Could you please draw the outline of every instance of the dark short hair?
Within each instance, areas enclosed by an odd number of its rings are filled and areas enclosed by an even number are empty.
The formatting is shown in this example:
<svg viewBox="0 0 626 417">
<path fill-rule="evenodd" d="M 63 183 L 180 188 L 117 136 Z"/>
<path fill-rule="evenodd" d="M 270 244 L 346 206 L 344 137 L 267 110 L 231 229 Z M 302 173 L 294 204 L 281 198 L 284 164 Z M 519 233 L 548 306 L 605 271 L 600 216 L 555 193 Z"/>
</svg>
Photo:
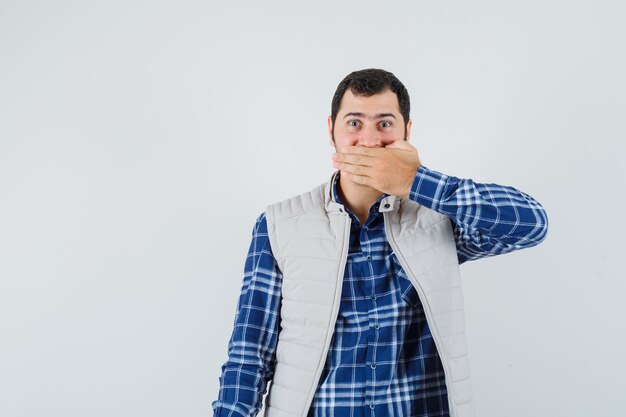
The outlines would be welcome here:
<svg viewBox="0 0 626 417">
<path fill-rule="evenodd" d="M 399 79 L 393 73 L 380 69 L 370 68 L 352 72 L 345 77 L 339 84 L 333 97 L 331 107 L 331 118 L 334 130 L 335 121 L 339 110 L 340 103 L 348 87 L 354 95 L 368 97 L 383 92 L 387 89 L 396 94 L 398 100 L 400 112 L 404 120 L 405 126 L 405 132 L 410 115 L 410 101 L 408 91 Z"/>
</svg>

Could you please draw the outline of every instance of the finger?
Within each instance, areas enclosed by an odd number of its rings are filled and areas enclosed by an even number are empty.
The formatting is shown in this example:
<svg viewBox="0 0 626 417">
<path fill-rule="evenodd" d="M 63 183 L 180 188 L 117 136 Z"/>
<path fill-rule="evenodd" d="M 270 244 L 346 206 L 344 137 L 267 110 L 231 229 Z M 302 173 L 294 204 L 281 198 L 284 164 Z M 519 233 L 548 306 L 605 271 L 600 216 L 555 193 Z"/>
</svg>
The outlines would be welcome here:
<svg viewBox="0 0 626 417">
<path fill-rule="evenodd" d="M 353 154 L 337 153 L 333 159 L 337 161 L 346 163 L 354 165 L 359 165 L 371 167 L 374 163 L 375 159 L 369 156 L 357 154 Z"/>
<path fill-rule="evenodd" d="M 367 156 L 374 157 L 379 155 L 382 149 L 378 148 L 370 148 L 362 146 L 347 146 L 340 149 L 340 152 L 344 154 L 362 155 Z"/>
<path fill-rule="evenodd" d="M 385 146 L 385 148 L 389 149 L 393 149 L 410 150 L 414 147 L 408 144 L 408 142 L 402 139 L 396 139 L 391 143 Z"/>
<path fill-rule="evenodd" d="M 417 152 L 417 148 L 407 141 L 406 141 L 402 139 L 398 139 L 385 147 L 388 149 L 394 149 L 406 151 L 411 152 Z"/>
<path fill-rule="evenodd" d="M 358 175 L 345 170 L 341 170 L 341 175 L 342 175 L 347 179 L 355 183 L 361 184 L 364 185 L 369 185 L 370 181 L 371 181 L 370 177 L 369 177 L 362 175 Z"/>
<path fill-rule="evenodd" d="M 334 167 L 343 171 L 346 171 L 350 173 L 355 175 L 368 176 L 371 172 L 370 168 L 366 166 L 361 165 L 357 165 L 343 162 L 334 161 L 333 164 Z"/>
</svg>

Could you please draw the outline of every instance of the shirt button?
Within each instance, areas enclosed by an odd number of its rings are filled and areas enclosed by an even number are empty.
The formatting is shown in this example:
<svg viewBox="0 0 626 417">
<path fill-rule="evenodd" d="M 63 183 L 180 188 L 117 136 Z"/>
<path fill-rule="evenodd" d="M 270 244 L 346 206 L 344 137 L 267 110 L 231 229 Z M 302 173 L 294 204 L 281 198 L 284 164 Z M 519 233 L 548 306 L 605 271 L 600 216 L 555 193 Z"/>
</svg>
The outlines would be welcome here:
<svg viewBox="0 0 626 417">
<path fill-rule="evenodd" d="M 376 368 L 376 364 L 374 363 L 372 363 L 371 366 L 372 369 L 375 369 Z"/>
<path fill-rule="evenodd" d="M 370 409 L 374 409 L 375 408 L 374 404 L 370 404 Z"/>
<path fill-rule="evenodd" d="M 363 230 L 367 231 L 370 229 L 366 226 L 363 226 Z"/>
<path fill-rule="evenodd" d="M 381 325 L 377 324 L 373 327 L 375 327 L 375 329 L 380 329 L 380 326 Z"/>
<path fill-rule="evenodd" d="M 387 202 L 384 206 L 385 208 L 389 208 L 390 206 L 389 202 L 388 204 Z"/>
<path fill-rule="evenodd" d="M 369 260 L 371 260 L 371 256 L 369 255 L 367 255 L 366 259 Z"/>
<path fill-rule="evenodd" d="M 377 298 L 377 296 L 376 295 L 372 295 L 370 298 L 373 300 L 376 300 Z"/>
</svg>

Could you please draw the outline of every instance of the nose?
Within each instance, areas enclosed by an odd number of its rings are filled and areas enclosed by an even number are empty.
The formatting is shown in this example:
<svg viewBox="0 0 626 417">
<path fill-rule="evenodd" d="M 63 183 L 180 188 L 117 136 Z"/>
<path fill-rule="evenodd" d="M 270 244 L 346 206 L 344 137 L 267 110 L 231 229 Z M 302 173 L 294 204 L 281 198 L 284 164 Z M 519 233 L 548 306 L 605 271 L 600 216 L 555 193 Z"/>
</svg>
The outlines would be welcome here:
<svg viewBox="0 0 626 417">
<path fill-rule="evenodd" d="M 359 133 L 361 133 L 358 139 L 358 145 L 366 147 L 383 147 L 383 136 L 381 132 L 379 132 L 375 127 L 368 129 L 364 129 Z"/>
</svg>

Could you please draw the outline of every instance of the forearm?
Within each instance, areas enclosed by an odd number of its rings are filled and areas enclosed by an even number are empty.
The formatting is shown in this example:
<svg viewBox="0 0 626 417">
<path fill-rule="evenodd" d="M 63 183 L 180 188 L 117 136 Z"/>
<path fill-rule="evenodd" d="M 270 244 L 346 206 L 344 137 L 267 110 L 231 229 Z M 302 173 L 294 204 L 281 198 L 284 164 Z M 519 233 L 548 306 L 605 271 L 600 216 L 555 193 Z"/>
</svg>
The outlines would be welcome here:
<svg viewBox="0 0 626 417">
<path fill-rule="evenodd" d="M 448 175 L 420 166 L 417 172 L 409 194 L 410 199 L 447 216 L 456 224 L 457 243 L 468 251 L 487 252 L 491 255 L 507 252 L 536 245 L 546 238 L 548 223 L 547 215 L 541 204 L 531 196 L 513 187 L 489 183 L 478 183 L 470 179 L 462 179 Z"/>
</svg>

